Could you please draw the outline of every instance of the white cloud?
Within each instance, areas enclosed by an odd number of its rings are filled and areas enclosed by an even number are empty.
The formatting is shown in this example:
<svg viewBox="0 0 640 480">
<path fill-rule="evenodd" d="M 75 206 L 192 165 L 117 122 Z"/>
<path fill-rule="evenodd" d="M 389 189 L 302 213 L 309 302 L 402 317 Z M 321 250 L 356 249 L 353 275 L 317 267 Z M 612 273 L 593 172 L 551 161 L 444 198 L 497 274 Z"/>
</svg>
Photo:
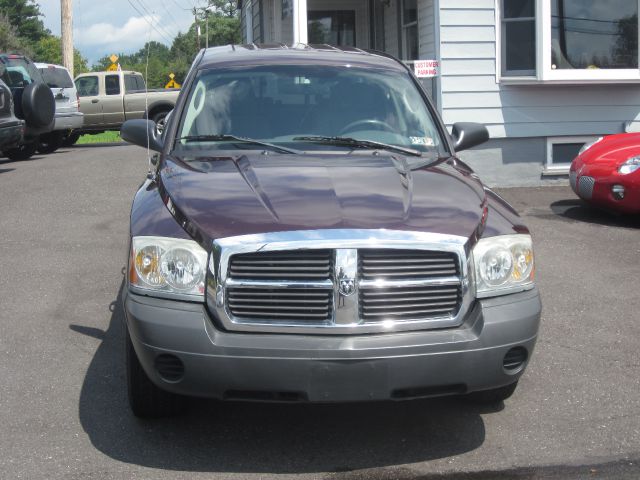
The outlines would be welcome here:
<svg viewBox="0 0 640 480">
<path fill-rule="evenodd" d="M 78 45 L 95 46 L 99 45 L 111 48 L 116 48 L 120 50 L 126 49 L 133 44 L 138 45 L 143 38 L 143 43 L 149 40 L 159 41 L 166 44 L 170 38 L 168 34 L 160 35 L 160 28 L 155 29 L 150 26 L 155 25 L 159 22 L 159 16 L 149 16 L 145 17 L 130 17 L 123 26 L 117 26 L 110 23 L 96 23 L 84 28 L 74 28 L 74 40 Z"/>
<path fill-rule="evenodd" d="M 179 31 L 186 32 L 193 21 L 192 15 L 186 7 L 191 3 L 184 0 L 171 1 L 167 0 L 159 0 L 155 2 L 143 1 L 149 11 L 136 11 L 127 0 L 73 0 L 74 45 L 91 63 L 106 55 L 113 53 L 131 53 L 141 49 L 149 38 L 170 46 L 174 37 Z M 38 0 L 45 25 L 56 35 L 60 35 L 60 0 Z M 154 19 L 156 27 L 162 35 L 150 27 L 145 18 Z M 133 0 L 140 10 L 139 1 Z M 185 4 L 185 8 L 177 8 L 181 4 Z M 149 13 L 147 17 L 140 16 Z"/>
</svg>

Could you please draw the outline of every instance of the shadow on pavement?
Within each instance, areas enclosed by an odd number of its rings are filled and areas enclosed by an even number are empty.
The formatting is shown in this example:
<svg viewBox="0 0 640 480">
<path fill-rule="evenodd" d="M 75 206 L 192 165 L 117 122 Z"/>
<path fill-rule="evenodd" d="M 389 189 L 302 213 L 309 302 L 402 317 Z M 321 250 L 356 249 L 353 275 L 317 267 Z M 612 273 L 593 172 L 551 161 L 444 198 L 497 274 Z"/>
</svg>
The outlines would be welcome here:
<svg viewBox="0 0 640 480">
<path fill-rule="evenodd" d="M 568 200 L 562 200 L 556 201 L 550 204 L 551 211 L 557 216 L 574 221 L 590 223 L 605 226 L 609 226 L 631 228 L 640 228 L 640 215 L 633 216 L 629 215 L 620 215 L 593 207 L 578 199 L 572 199 Z"/>
<path fill-rule="evenodd" d="M 0 168 L 0 174 L 5 173 L 7 173 L 15 170 L 16 169 L 10 168 L 5 168 L 7 169 Z M 4 162 L 0 162 L 1 165 Z"/>
<path fill-rule="evenodd" d="M 148 467 L 187 471 L 291 473 L 330 472 L 406 464 L 457 455 L 476 449 L 485 441 L 485 429 L 479 408 L 457 399 L 443 399 L 407 402 L 336 405 L 229 403 L 194 399 L 188 413 L 178 417 L 152 421 L 141 421 L 132 416 L 127 403 L 124 367 L 124 326 L 121 287 L 116 299 L 111 305 L 112 316 L 106 333 L 94 328 L 71 325 L 73 331 L 103 340 L 86 373 L 79 402 L 79 415 L 81 423 L 95 447 L 105 454 L 120 461 Z"/>
</svg>

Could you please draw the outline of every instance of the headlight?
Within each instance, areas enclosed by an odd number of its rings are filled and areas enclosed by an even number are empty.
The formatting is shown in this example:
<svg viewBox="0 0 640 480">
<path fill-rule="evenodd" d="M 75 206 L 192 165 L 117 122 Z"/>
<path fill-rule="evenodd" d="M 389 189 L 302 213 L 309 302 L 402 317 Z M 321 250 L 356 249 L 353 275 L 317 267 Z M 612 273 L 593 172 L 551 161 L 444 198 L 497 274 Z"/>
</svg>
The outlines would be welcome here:
<svg viewBox="0 0 640 480">
<path fill-rule="evenodd" d="M 584 144 L 584 145 L 579 151 L 579 155 L 583 153 L 604 139 L 604 137 L 600 137 L 594 141 Z"/>
<path fill-rule="evenodd" d="M 640 168 L 640 156 L 636 157 L 631 157 L 623 164 L 617 169 L 619 173 L 624 175 L 629 174 L 634 172 Z"/>
<path fill-rule="evenodd" d="M 187 299 L 192 296 L 195 301 L 204 299 L 207 253 L 195 241 L 162 237 L 142 236 L 132 238 L 132 248 L 129 266 L 129 283 L 133 287 L 158 296 L 172 296 Z"/>
<path fill-rule="evenodd" d="M 493 237 L 479 240 L 473 251 L 473 257 L 475 269 L 476 296 L 480 298 L 501 295 L 525 290 L 534 287 L 534 257 L 531 236 L 519 234 Z"/>
</svg>

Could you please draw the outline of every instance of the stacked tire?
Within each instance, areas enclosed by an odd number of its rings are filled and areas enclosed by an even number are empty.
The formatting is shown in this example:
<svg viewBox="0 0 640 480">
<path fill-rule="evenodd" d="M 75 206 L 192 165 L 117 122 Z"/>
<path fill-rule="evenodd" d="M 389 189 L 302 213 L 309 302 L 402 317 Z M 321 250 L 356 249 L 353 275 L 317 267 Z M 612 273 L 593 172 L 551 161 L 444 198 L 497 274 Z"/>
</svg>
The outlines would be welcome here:
<svg viewBox="0 0 640 480">
<path fill-rule="evenodd" d="M 47 85 L 38 82 L 29 84 L 22 90 L 19 102 L 20 107 L 19 111 L 26 124 L 27 130 L 41 130 L 50 125 L 53 121 L 55 113 L 55 100 L 51 91 Z M 38 149 L 38 136 L 34 138 L 27 138 L 24 143 L 16 147 L 5 150 L 2 153 L 11 160 L 26 160 L 36 153 Z"/>
</svg>

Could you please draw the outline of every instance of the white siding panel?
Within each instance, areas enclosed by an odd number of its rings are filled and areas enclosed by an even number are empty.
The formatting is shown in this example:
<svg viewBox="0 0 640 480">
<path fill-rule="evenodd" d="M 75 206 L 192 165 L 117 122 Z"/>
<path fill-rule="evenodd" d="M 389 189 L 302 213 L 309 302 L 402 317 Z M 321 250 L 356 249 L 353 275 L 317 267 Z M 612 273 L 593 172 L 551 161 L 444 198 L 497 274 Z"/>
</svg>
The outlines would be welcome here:
<svg viewBox="0 0 640 480">
<path fill-rule="evenodd" d="M 450 42 L 495 42 L 495 26 L 441 26 L 441 42 L 444 44 Z"/>
<path fill-rule="evenodd" d="M 469 9 L 465 10 L 443 10 L 441 16 L 441 26 L 478 26 L 480 25 L 495 26 L 495 16 L 494 9 L 481 10 L 477 9 Z"/>
<path fill-rule="evenodd" d="M 496 82 L 495 72 L 489 75 L 483 75 L 451 76 L 442 79 L 442 88 L 443 94 L 449 92 L 488 92 L 499 91 L 500 87 Z M 473 104 L 468 104 L 469 108 L 473 108 Z"/>
<path fill-rule="evenodd" d="M 488 75 L 495 74 L 495 59 L 447 59 L 446 63 L 443 59 L 442 69 L 442 73 L 444 76 L 451 75 Z"/>
<path fill-rule="evenodd" d="M 441 10 L 466 9 L 489 9 L 493 10 L 495 5 L 494 0 L 440 0 Z"/>
<path fill-rule="evenodd" d="M 441 53 L 442 57 L 451 59 L 462 58 L 466 58 L 491 59 L 495 58 L 496 46 L 494 42 L 482 42 L 474 43 L 464 42 L 456 43 L 450 42 L 442 45 Z"/>
<path fill-rule="evenodd" d="M 523 108 L 513 107 L 491 108 L 466 108 L 454 109 L 448 108 L 444 113 L 445 123 L 450 124 L 464 121 L 493 124 L 534 124 L 573 122 L 577 121 L 575 110 L 562 106 L 553 107 L 533 107 Z M 581 111 L 585 119 L 592 119 L 602 122 L 617 122 L 620 129 L 625 120 L 640 120 L 640 112 L 636 106 L 624 106 L 607 108 L 593 107 L 589 108 L 581 106 Z"/>
</svg>

